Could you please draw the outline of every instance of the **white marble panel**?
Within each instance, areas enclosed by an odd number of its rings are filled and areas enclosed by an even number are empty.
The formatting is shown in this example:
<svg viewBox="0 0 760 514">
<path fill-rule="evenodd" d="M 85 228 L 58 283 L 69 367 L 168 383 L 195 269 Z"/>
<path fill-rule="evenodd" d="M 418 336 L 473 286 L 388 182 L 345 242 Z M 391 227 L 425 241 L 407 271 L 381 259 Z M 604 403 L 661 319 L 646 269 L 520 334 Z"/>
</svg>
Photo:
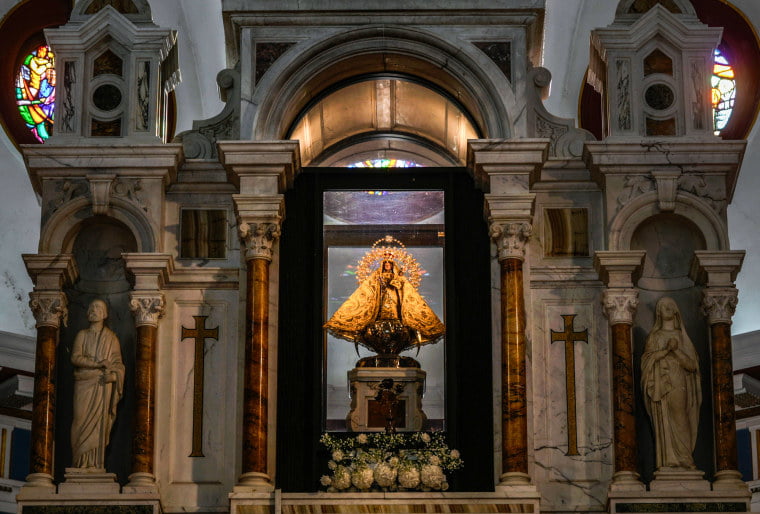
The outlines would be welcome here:
<svg viewBox="0 0 760 514">
<path fill-rule="evenodd" d="M 159 334 L 157 424 L 157 462 L 168 462 L 168 466 L 157 466 L 163 505 L 170 510 L 181 510 L 194 505 L 212 510 L 225 507 L 227 503 L 226 495 L 232 488 L 239 472 L 239 412 L 242 402 L 239 382 L 238 305 L 238 291 L 190 291 L 172 291 L 167 293 L 167 314 L 160 324 Z M 194 375 L 195 371 L 194 340 L 181 338 L 182 328 L 195 329 L 194 316 L 208 316 L 204 324 L 207 329 L 219 328 L 219 340 L 205 339 L 204 354 L 203 457 L 189 457 L 192 447 Z"/>
<path fill-rule="evenodd" d="M 597 288 L 578 285 L 561 289 L 532 289 L 533 302 L 532 345 L 532 386 L 535 464 L 533 478 L 549 510 L 563 509 L 570 505 L 582 505 L 586 508 L 604 508 L 607 483 L 612 473 L 612 426 L 610 396 L 610 360 L 607 339 L 607 323 L 601 311 Z M 568 455 L 568 426 L 565 342 L 551 342 L 551 331 L 564 332 L 563 315 L 574 315 L 573 332 L 588 330 L 587 342 L 578 341 L 574 342 L 576 414 L 578 455 Z"/>
</svg>

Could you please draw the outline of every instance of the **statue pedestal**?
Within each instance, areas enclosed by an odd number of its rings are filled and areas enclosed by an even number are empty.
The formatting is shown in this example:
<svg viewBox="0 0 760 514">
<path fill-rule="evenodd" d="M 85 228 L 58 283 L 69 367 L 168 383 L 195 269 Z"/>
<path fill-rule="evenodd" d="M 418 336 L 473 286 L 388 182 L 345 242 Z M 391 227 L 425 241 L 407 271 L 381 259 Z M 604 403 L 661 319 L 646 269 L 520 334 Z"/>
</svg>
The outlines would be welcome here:
<svg viewBox="0 0 760 514">
<path fill-rule="evenodd" d="M 417 368 L 375 367 L 373 368 L 354 368 L 348 372 L 351 395 L 351 409 L 346 419 L 348 430 L 358 432 L 377 432 L 384 431 L 386 422 L 380 403 L 375 399 L 380 389 L 380 383 L 385 379 L 391 379 L 399 386 L 400 392 L 396 393 L 399 401 L 396 412 L 396 430 L 400 432 L 423 430 L 427 418 L 422 409 L 421 404 L 424 391 L 426 372 Z"/>
<path fill-rule="evenodd" d="M 85 470 L 78 468 L 65 468 L 65 481 L 58 485 L 58 490 L 59 494 L 116 494 L 120 493 L 120 487 L 117 481 L 115 473 L 107 473 L 105 469 L 95 470 Z"/>
<path fill-rule="evenodd" d="M 22 487 L 17 499 L 20 512 L 52 512 L 65 513 L 100 511 L 112 514 L 161 514 L 160 498 L 158 492 L 125 494 L 121 492 L 119 484 L 116 480 L 116 474 L 107 472 L 103 469 L 86 470 L 78 468 L 65 468 L 65 481 L 59 484 L 57 488 L 37 487 L 28 484 Z"/>
<path fill-rule="evenodd" d="M 670 491 L 674 490 L 707 491 L 711 490 L 710 482 L 704 479 L 704 472 L 697 470 L 675 470 L 659 470 L 654 472 L 654 479 L 650 484 L 650 491 Z"/>
</svg>

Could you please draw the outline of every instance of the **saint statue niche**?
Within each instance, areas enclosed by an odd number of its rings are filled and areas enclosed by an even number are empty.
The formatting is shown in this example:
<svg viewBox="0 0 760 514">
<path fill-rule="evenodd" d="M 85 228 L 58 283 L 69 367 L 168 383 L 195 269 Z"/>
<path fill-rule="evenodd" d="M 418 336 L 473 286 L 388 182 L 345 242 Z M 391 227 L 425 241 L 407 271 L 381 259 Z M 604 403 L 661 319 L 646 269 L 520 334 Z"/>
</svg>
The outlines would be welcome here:
<svg viewBox="0 0 760 514">
<path fill-rule="evenodd" d="M 417 290 L 421 273 L 418 262 L 405 250 L 402 243 L 389 235 L 375 243 L 360 261 L 357 273 L 358 287 L 338 309 L 324 326 L 334 336 L 354 343 L 357 347 L 361 345 L 375 352 L 377 356 L 364 358 L 357 363 L 357 367 L 420 367 L 411 357 L 399 357 L 399 353 L 412 348 L 437 342 L 445 333 L 444 325 Z M 399 246 L 387 246 L 391 242 Z"/>
<path fill-rule="evenodd" d="M 74 366 L 74 407 L 71 437 L 73 460 L 73 467 L 100 473 L 105 469 L 105 452 L 117 411 L 117 406 L 122 397 L 125 369 L 122 360 L 119 341 L 114 332 L 104 325 L 104 321 L 108 316 L 107 305 L 103 300 L 95 299 L 90 304 L 86 315 L 91 326 L 78 332 L 74 342 L 71 361 Z"/>
<path fill-rule="evenodd" d="M 656 304 L 655 323 L 647 338 L 641 362 L 642 374 L 641 382 L 646 409 L 651 419 L 655 436 L 656 466 L 658 470 L 681 469 L 695 470 L 693 454 L 696 442 L 700 407 L 702 402 L 698 356 L 686 331 L 676 302 L 668 297 L 663 297 Z"/>
</svg>

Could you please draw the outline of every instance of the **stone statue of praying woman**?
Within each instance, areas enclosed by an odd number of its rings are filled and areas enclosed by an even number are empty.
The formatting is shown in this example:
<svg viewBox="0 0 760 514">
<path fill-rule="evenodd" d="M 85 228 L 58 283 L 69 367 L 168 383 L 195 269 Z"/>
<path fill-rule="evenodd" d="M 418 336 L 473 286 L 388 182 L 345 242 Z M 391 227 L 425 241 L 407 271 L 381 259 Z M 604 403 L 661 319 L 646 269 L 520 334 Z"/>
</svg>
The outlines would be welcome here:
<svg viewBox="0 0 760 514">
<path fill-rule="evenodd" d="M 654 429 L 657 470 L 678 469 L 695 469 L 693 454 L 696 442 L 700 407 L 702 399 L 698 355 L 685 329 L 677 304 L 672 298 L 663 297 L 656 304 L 654 325 L 647 338 L 641 362 L 643 399 Z"/>
<path fill-rule="evenodd" d="M 113 331 L 103 324 L 108 315 L 107 305 L 103 300 L 94 299 L 89 306 L 87 316 L 90 326 L 78 332 L 75 339 L 71 359 L 74 369 L 73 421 L 71 431 L 71 439 L 73 459 L 73 467 L 100 472 L 105 470 L 105 450 L 108 444 L 111 430 L 117 413 L 117 406 L 122 396 L 125 370 L 122 360 L 119 340 Z"/>
</svg>

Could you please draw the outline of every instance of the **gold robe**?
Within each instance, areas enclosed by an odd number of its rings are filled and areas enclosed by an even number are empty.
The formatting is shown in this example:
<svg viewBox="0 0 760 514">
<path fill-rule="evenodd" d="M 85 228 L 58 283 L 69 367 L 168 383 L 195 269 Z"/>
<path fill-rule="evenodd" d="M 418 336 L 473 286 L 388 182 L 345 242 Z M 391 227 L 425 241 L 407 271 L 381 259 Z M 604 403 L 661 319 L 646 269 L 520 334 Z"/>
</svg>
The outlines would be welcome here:
<svg viewBox="0 0 760 514">
<path fill-rule="evenodd" d="M 400 319 L 402 324 L 416 331 L 418 342 L 422 345 L 437 342 L 445 333 L 444 325 L 413 286 L 402 276 L 397 274 L 383 273 L 378 269 L 359 285 L 357 289 L 341 306 L 324 326 L 334 336 L 353 342 L 361 342 L 361 334 L 369 324 L 379 319 Z"/>
</svg>

